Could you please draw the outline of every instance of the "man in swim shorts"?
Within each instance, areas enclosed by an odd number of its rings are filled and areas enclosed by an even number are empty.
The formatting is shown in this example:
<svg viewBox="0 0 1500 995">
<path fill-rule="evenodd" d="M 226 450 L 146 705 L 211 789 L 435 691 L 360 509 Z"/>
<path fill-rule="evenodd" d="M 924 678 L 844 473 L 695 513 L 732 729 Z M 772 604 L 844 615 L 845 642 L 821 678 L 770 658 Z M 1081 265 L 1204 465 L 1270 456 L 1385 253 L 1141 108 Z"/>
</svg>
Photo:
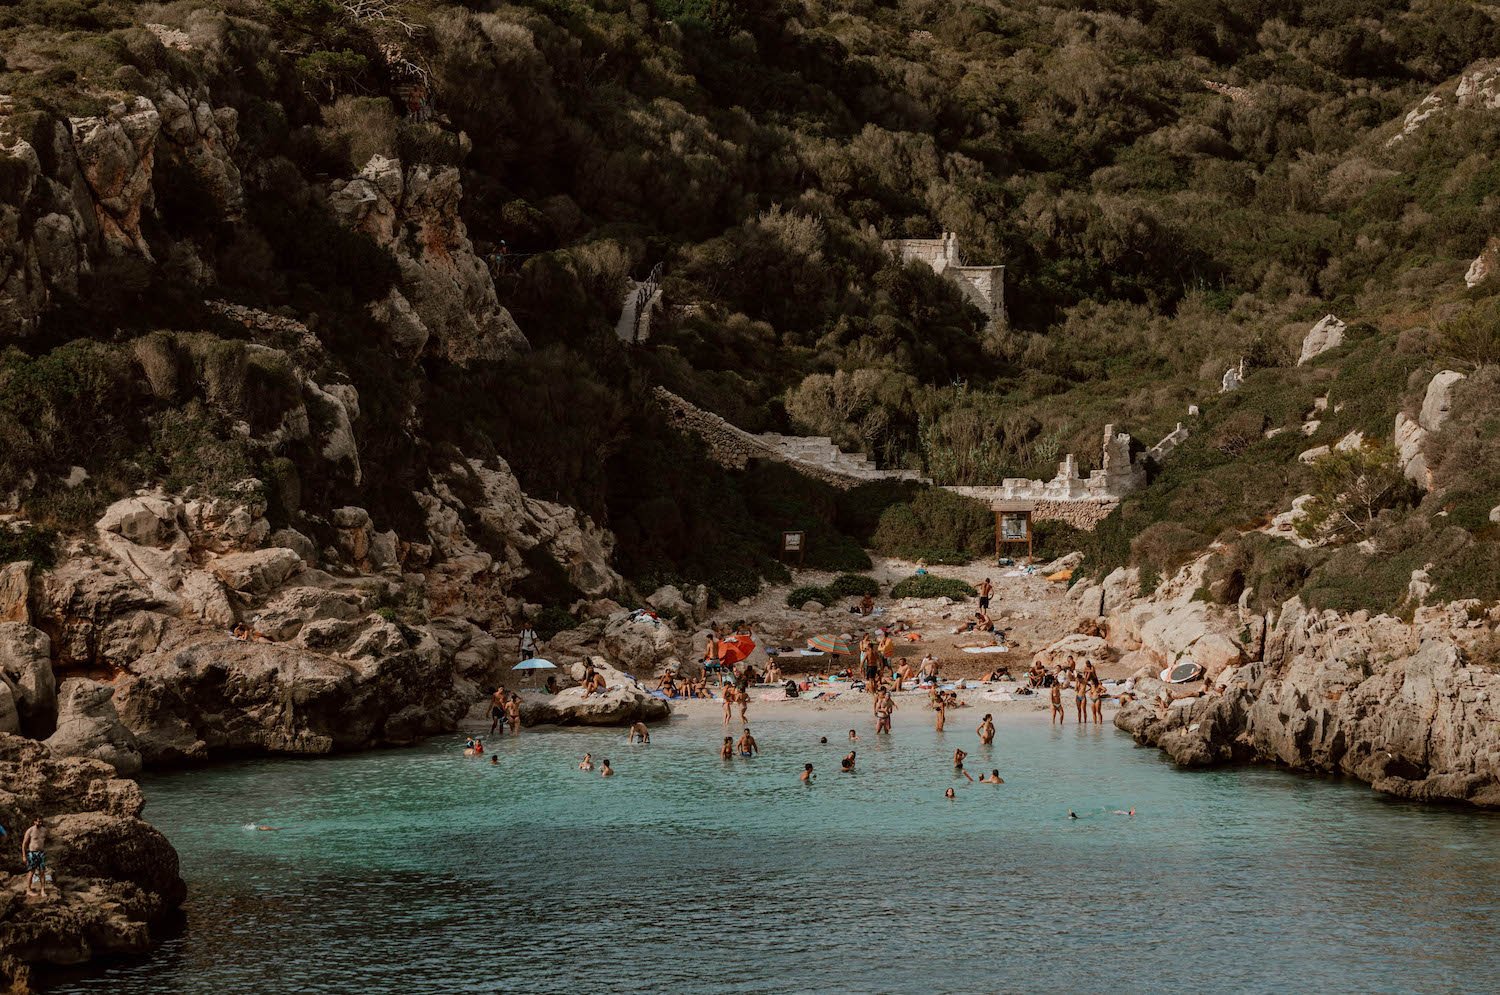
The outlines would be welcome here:
<svg viewBox="0 0 1500 995">
<path fill-rule="evenodd" d="M 1051 716 L 1048 724 L 1064 724 L 1065 714 L 1061 696 L 1061 688 L 1059 683 L 1054 682 L 1050 689 Z"/>
<path fill-rule="evenodd" d="M 649 730 L 643 722 L 637 721 L 632 725 L 627 741 L 629 744 L 638 741 L 644 744 L 650 744 L 650 735 Z"/>
<path fill-rule="evenodd" d="M 488 716 L 492 718 L 491 735 L 495 734 L 498 727 L 503 727 L 507 717 L 506 707 L 507 691 L 502 687 L 497 687 L 491 697 L 491 702 Z"/>
<path fill-rule="evenodd" d="M 23 835 L 22 844 L 22 853 L 28 875 L 26 894 L 31 895 L 38 892 L 44 895 L 46 890 L 46 855 L 47 829 L 38 815 Z"/>
<path fill-rule="evenodd" d="M 977 590 L 978 596 L 978 605 L 981 612 L 987 614 L 993 590 L 993 585 L 990 579 L 986 577 L 979 586 Z"/>
<path fill-rule="evenodd" d="M 739 756 L 749 758 L 757 755 L 759 751 L 757 743 L 747 726 L 744 730 L 737 744 L 737 749 Z"/>
</svg>

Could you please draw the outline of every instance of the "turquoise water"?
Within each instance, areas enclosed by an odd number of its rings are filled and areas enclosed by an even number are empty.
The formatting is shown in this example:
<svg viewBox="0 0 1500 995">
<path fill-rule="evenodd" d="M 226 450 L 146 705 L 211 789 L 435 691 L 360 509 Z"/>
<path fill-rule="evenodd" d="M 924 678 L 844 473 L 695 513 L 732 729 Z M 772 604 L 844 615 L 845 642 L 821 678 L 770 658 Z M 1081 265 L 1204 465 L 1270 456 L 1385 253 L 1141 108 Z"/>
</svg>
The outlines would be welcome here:
<svg viewBox="0 0 1500 995">
<path fill-rule="evenodd" d="M 428 992 L 988 992 L 1019 989 L 1182 988 L 1247 991 L 1421 991 L 1494 988 L 1500 981 L 1500 817 L 1384 801 L 1361 787 L 1299 778 L 1272 770 L 1180 773 L 1108 726 L 1054 730 L 1030 717 L 1002 717 L 996 747 L 979 747 L 967 708 L 939 735 L 910 711 L 898 711 L 894 738 L 877 742 L 863 713 L 857 774 L 837 774 L 850 717 L 815 715 L 753 722 L 764 757 L 720 762 L 718 722 L 672 720 L 649 746 L 626 746 L 617 732 L 537 731 L 491 744 L 500 764 L 466 759 L 447 738 L 416 749 L 305 761 L 259 761 L 147 779 L 148 815 L 177 844 L 191 888 L 188 930 L 153 957 L 62 985 L 57 991 L 131 993 Z M 970 749 L 973 772 L 999 766 L 1006 785 L 956 785 L 950 763 L 954 746 Z M 575 770 L 584 750 L 612 759 L 619 775 L 609 780 Z M 819 772 L 810 790 L 795 780 L 804 761 Z M 286 827 L 278 833 L 244 828 L 254 823 Z M 1134 805 L 1134 819 L 1108 814 Z"/>
</svg>

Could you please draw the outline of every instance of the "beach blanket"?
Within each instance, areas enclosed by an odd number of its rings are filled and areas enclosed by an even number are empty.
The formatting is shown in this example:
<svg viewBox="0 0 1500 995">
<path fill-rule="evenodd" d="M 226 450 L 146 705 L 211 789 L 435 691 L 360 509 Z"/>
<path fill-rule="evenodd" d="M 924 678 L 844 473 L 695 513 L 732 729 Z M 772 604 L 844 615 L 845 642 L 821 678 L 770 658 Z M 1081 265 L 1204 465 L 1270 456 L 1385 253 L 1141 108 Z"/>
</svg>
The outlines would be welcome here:
<svg viewBox="0 0 1500 995">
<path fill-rule="evenodd" d="M 1008 647 L 1003 645 L 993 645 L 989 646 L 980 646 L 964 647 L 962 652 L 980 654 L 1003 653 L 1008 651 Z"/>
<path fill-rule="evenodd" d="M 758 700 L 764 702 L 784 701 L 788 699 L 785 690 L 777 690 L 764 693 L 758 696 Z"/>
<path fill-rule="evenodd" d="M 822 652 L 808 649 L 801 649 L 797 651 L 797 655 L 808 657 L 821 657 L 827 655 Z"/>
<path fill-rule="evenodd" d="M 1014 695 L 1007 691 L 987 691 L 980 696 L 984 699 L 991 701 L 1011 701 L 1016 700 Z"/>
<path fill-rule="evenodd" d="M 1062 582 L 1071 580 L 1074 571 L 1070 568 L 1055 572 L 1046 576 L 1046 580 L 1053 582 Z"/>
</svg>

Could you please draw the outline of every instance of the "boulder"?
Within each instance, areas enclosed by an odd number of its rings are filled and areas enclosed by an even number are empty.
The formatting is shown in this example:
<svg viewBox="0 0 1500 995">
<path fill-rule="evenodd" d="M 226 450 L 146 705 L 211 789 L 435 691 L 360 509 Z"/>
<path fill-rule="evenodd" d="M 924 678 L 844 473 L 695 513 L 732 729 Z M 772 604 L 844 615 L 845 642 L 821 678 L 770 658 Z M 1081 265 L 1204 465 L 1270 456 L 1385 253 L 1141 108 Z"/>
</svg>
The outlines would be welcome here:
<svg viewBox="0 0 1500 995">
<path fill-rule="evenodd" d="M 694 615 L 694 607 L 686 599 L 677 587 L 670 585 L 665 585 L 646 598 L 647 603 L 660 612 L 691 620 Z"/>
<path fill-rule="evenodd" d="M 1429 473 L 1423 449 L 1428 433 L 1417 421 L 1407 417 L 1402 411 L 1395 416 L 1394 440 L 1398 463 L 1404 475 L 1410 480 L 1424 487 L 1430 487 Z"/>
<path fill-rule="evenodd" d="M 1332 314 L 1328 314 L 1318 321 L 1308 332 L 1304 338 L 1297 365 L 1301 365 L 1321 354 L 1342 345 L 1347 324 Z"/>
<path fill-rule="evenodd" d="M 1463 374 L 1449 370 L 1438 372 L 1429 383 L 1418 419 L 1421 426 L 1428 432 L 1438 432 L 1447 419 L 1452 407 L 1452 394 L 1454 386 L 1466 379 Z"/>
<path fill-rule="evenodd" d="M 1330 454 L 1331 450 L 1328 445 L 1321 445 L 1304 451 L 1298 455 L 1298 461 L 1309 464 Z"/>
<path fill-rule="evenodd" d="M 1471 289 L 1478 286 L 1491 278 L 1500 266 L 1500 240 L 1495 237 L 1491 237 L 1481 252 L 1472 262 L 1465 274 L 1465 282 L 1467 287 Z"/>
<path fill-rule="evenodd" d="M 15 691 L 8 680 L 0 679 L 0 732 L 15 735 L 20 734 L 20 723 L 16 703 Z"/>
<path fill-rule="evenodd" d="M 70 678 L 64 681 L 60 692 L 57 729 L 45 742 L 55 756 L 84 757 L 103 761 L 111 765 L 121 776 L 133 776 L 142 770 L 142 757 L 135 737 L 121 722 L 113 703 L 114 690 L 111 685 L 83 678 Z"/>
<path fill-rule="evenodd" d="M 11 685 L 21 728 L 27 735 L 40 738 L 50 734 L 54 727 L 57 711 L 56 683 L 51 662 L 51 642 L 45 633 L 24 623 L 0 622 L 0 672 Z"/>
<path fill-rule="evenodd" d="M 117 534 L 132 543 L 141 546 L 156 546 L 184 537 L 178 526 L 179 507 L 172 499 L 159 495 L 137 495 L 116 501 L 108 507 L 95 524 L 99 531 Z"/>
<path fill-rule="evenodd" d="M 1085 660 L 1091 660 L 1097 665 L 1107 662 L 1113 656 L 1106 639 L 1096 636 L 1073 633 L 1059 639 L 1035 654 L 1034 659 L 1047 667 L 1052 668 L 1065 663 L 1070 656 L 1080 665 Z"/>
<path fill-rule="evenodd" d="M 252 595 L 265 595 L 277 589 L 288 579 L 304 568 L 302 558 L 292 549 L 272 547 L 253 551 L 228 554 L 213 561 L 209 569 L 230 589 Z"/>
<path fill-rule="evenodd" d="M 654 674 L 667 665 L 678 662 L 679 651 L 676 630 L 667 620 L 653 620 L 646 616 L 632 617 L 631 613 L 622 611 L 611 616 L 605 625 L 599 644 L 601 653 L 622 667 L 639 674 Z"/>
<path fill-rule="evenodd" d="M 672 709 L 668 702 L 649 693 L 648 689 L 633 678 L 596 658 L 594 662 L 596 671 L 606 679 L 606 690 L 585 697 L 582 687 L 569 688 L 552 695 L 535 692 L 522 692 L 522 723 L 527 726 L 543 724 L 597 726 L 625 726 L 637 721 L 648 722 L 663 720 L 670 717 Z"/>
</svg>

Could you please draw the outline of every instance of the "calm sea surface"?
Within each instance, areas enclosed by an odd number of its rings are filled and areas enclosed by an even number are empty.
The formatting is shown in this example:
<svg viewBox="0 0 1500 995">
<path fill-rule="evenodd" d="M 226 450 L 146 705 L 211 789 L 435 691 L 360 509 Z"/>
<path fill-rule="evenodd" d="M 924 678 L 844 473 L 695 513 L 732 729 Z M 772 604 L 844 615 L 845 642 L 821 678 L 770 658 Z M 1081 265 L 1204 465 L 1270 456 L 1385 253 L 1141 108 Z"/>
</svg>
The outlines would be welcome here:
<svg viewBox="0 0 1500 995">
<path fill-rule="evenodd" d="M 804 992 L 987 992 L 1025 990 L 1442 991 L 1500 989 L 1500 816 L 1393 803 L 1360 786 L 1303 779 L 1268 769 L 1180 773 L 1109 726 L 1054 730 L 1030 717 L 1002 717 L 996 746 L 978 747 L 971 708 L 954 714 L 944 735 L 911 708 L 898 712 L 894 738 L 876 742 L 868 715 L 859 714 L 858 773 L 837 773 L 851 719 L 832 713 L 753 722 L 764 757 L 720 762 L 718 722 L 673 719 L 648 746 L 627 746 L 617 732 L 537 731 L 491 744 L 500 764 L 462 758 L 460 741 L 331 759 L 259 761 L 146 779 L 147 815 L 178 846 L 191 890 L 187 931 L 153 956 L 58 986 L 57 992 L 139 993 Z M 953 780 L 953 747 L 969 749 L 972 772 L 998 767 L 1008 783 L 995 788 Z M 619 775 L 608 780 L 575 769 L 584 750 L 612 759 Z M 805 761 L 819 774 L 810 790 L 795 779 Z"/>
</svg>

